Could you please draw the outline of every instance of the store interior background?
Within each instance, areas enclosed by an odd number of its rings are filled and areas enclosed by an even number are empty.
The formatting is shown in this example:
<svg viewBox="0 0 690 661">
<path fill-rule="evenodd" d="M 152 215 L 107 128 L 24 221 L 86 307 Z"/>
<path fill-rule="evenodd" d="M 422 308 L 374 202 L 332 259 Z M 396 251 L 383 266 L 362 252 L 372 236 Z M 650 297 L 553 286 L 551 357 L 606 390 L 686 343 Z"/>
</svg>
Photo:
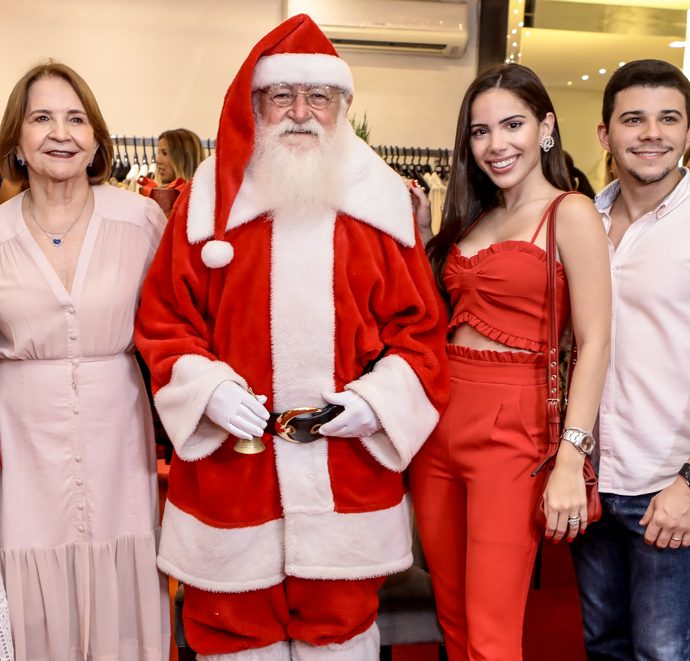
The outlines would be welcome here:
<svg viewBox="0 0 690 661">
<path fill-rule="evenodd" d="M 25 0 L 4 4 L 0 24 L 0 98 L 6 99 L 15 81 L 32 65 L 51 56 L 74 67 L 92 86 L 112 133 L 152 137 L 164 130 L 180 126 L 191 128 L 203 138 L 214 138 L 225 91 L 253 44 L 285 17 L 285 0 L 149 0 L 142 2 L 131 0 Z M 642 57 L 656 57 L 683 66 L 689 0 L 505 0 L 508 12 L 498 12 L 491 29 L 506 37 L 506 56 L 534 68 L 547 85 L 556 107 L 566 147 L 597 187 L 603 176 L 603 156 L 596 137 L 603 86 L 619 63 Z M 479 16 L 483 0 L 466 0 L 469 38 L 466 51 L 461 58 L 384 53 L 340 51 L 353 70 L 357 90 L 352 111 L 360 119 L 366 110 L 373 144 L 426 147 L 452 147 L 458 110 L 462 95 L 479 68 Z M 346 3 L 352 0 L 318 0 L 321 4 Z"/>
</svg>

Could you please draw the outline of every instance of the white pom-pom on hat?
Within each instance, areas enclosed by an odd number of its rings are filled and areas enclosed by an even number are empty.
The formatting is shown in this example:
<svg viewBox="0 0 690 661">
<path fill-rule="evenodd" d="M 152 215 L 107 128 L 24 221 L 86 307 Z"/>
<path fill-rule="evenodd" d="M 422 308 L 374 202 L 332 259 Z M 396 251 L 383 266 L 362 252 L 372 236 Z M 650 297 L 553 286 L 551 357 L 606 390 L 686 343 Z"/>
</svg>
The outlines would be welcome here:
<svg viewBox="0 0 690 661">
<path fill-rule="evenodd" d="M 201 253 L 202 260 L 205 265 L 210 268 L 221 268 L 229 264 L 232 260 L 234 256 L 234 248 L 228 241 L 210 240 L 203 247 Z"/>
</svg>

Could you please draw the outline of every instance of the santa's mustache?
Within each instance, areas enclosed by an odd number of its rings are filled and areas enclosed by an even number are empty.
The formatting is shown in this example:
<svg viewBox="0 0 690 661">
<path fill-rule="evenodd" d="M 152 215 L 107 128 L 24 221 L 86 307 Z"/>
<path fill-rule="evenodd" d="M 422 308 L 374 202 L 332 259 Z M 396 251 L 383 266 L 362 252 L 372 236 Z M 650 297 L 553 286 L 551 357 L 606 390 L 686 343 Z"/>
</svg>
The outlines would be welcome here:
<svg viewBox="0 0 690 661">
<path fill-rule="evenodd" d="M 303 122 L 299 123 L 289 118 L 283 118 L 274 128 L 273 133 L 281 136 L 293 134 L 309 134 L 314 135 L 321 139 L 324 135 L 324 129 L 315 119 L 311 118 Z"/>
</svg>

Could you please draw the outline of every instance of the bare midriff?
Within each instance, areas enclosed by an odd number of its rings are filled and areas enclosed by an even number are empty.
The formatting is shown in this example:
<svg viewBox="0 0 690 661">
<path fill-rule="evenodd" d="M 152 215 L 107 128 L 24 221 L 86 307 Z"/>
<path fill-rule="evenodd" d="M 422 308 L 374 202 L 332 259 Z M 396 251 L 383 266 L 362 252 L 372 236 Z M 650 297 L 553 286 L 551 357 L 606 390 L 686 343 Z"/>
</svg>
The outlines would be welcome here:
<svg viewBox="0 0 690 661">
<path fill-rule="evenodd" d="M 528 350 L 512 347 L 491 339 L 483 335 L 470 325 L 464 322 L 454 330 L 450 339 L 450 343 L 456 345 L 478 350 L 502 351 L 528 353 L 536 353 Z"/>
</svg>

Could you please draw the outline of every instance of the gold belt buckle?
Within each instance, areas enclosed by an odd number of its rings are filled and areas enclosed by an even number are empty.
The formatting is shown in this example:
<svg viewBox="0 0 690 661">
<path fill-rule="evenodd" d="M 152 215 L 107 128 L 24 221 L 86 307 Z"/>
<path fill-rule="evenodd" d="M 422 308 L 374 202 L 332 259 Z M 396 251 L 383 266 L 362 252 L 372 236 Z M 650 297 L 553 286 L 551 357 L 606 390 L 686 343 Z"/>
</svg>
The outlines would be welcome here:
<svg viewBox="0 0 690 661">
<path fill-rule="evenodd" d="M 303 414 L 316 412 L 320 410 L 319 408 L 307 407 L 300 407 L 298 408 L 293 408 L 283 412 L 276 418 L 275 427 L 277 435 L 287 441 L 294 443 L 298 443 L 300 442 L 290 437 L 295 431 L 294 427 L 289 424 L 292 419 Z"/>
</svg>

